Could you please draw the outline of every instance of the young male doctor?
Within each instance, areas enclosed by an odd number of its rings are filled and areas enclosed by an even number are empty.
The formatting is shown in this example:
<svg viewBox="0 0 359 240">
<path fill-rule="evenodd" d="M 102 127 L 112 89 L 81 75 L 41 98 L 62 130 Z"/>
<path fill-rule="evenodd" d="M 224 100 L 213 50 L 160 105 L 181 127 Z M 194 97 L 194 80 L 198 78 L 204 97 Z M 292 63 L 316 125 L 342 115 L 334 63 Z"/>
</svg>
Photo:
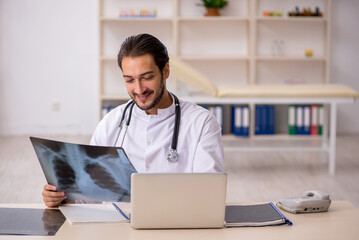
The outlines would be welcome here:
<svg viewBox="0 0 359 240">
<path fill-rule="evenodd" d="M 178 100 L 176 96 L 169 92 L 166 87 L 166 81 L 170 74 L 169 59 L 166 47 L 154 36 L 147 34 L 140 34 L 126 38 L 122 45 L 118 57 L 118 64 L 122 71 L 128 93 L 132 100 L 125 104 L 119 106 L 106 115 L 98 125 L 91 140 L 91 145 L 110 146 L 119 146 L 123 147 L 132 163 L 138 172 L 167 172 L 174 173 L 183 172 L 187 173 L 198 172 L 224 172 L 224 160 L 220 125 L 213 115 L 205 109 L 192 103 Z M 48 207 L 57 206 L 66 198 L 65 193 L 56 191 L 56 187 L 46 184 L 43 191 L 43 201 Z M 122 117 L 124 123 L 119 127 Z"/>
</svg>

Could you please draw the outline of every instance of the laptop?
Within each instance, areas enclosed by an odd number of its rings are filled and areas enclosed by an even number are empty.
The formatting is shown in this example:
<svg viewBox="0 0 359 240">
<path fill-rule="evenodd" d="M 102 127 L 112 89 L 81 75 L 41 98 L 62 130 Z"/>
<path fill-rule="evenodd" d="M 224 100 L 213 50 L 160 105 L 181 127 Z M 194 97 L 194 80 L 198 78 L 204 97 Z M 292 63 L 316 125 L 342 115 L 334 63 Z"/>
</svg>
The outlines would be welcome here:
<svg viewBox="0 0 359 240">
<path fill-rule="evenodd" d="M 135 173 L 131 175 L 131 208 L 130 223 L 133 228 L 140 229 L 184 228 L 220 228 L 224 227 L 226 199 L 226 191 L 227 177 L 226 173 Z"/>
</svg>

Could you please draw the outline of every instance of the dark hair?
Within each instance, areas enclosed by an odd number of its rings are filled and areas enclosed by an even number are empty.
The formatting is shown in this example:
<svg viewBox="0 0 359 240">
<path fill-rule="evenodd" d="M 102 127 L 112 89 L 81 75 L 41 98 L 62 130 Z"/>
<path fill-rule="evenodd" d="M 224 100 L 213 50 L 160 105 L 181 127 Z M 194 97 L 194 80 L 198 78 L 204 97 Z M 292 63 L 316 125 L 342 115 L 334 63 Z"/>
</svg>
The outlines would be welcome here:
<svg viewBox="0 0 359 240">
<path fill-rule="evenodd" d="M 152 56 L 158 68 L 162 71 L 169 59 L 168 53 L 166 48 L 162 42 L 155 37 L 149 34 L 137 34 L 139 35 L 130 36 L 122 43 L 121 48 L 118 54 L 118 64 L 122 71 L 122 63 L 123 57 L 137 57 L 149 54 Z"/>
</svg>

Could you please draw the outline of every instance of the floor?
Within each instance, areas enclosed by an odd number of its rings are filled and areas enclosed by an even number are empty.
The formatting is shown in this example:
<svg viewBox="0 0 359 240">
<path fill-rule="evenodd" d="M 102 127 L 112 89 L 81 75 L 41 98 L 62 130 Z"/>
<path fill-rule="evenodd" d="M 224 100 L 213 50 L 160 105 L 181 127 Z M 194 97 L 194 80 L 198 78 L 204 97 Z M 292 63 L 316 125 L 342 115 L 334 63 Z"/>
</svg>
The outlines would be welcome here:
<svg viewBox="0 0 359 240">
<path fill-rule="evenodd" d="M 277 201 L 283 197 L 300 196 L 304 191 L 316 189 L 323 190 L 329 193 L 332 200 L 348 200 L 359 208 L 359 134 L 354 135 L 340 135 L 337 139 L 337 153 L 336 176 L 329 176 L 327 163 L 322 163 L 322 154 L 318 153 L 286 152 L 225 152 L 226 171 L 228 175 L 227 202 L 248 203 L 252 202 Z M 11 137 L 0 137 L 0 203 L 42 203 L 41 193 L 43 186 L 46 182 L 28 136 L 13 136 Z M 48 138 L 64 141 L 87 144 L 90 138 L 89 136 L 52 136 Z M 231 146 L 235 144 L 249 144 L 247 139 L 224 138 L 224 146 Z M 266 142 L 271 143 L 270 139 L 261 139 L 261 144 Z"/>
</svg>

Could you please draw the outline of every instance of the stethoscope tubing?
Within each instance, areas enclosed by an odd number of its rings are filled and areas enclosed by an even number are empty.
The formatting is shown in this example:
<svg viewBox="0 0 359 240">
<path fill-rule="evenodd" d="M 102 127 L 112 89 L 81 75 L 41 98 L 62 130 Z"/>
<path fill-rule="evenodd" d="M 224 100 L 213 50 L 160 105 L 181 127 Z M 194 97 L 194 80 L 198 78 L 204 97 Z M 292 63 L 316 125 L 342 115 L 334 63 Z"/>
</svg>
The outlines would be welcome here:
<svg viewBox="0 0 359 240">
<path fill-rule="evenodd" d="M 178 160 L 177 147 L 179 131 L 180 124 L 181 114 L 180 104 L 178 99 L 175 95 L 171 93 L 174 99 L 175 103 L 175 119 L 174 130 L 172 138 L 170 153 L 168 154 L 167 159 L 170 162 L 177 162 Z M 125 107 L 123 112 L 121 118 L 119 125 L 118 124 L 119 129 L 114 146 L 116 146 L 121 132 L 123 127 L 125 127 L 125 132 L 121 142 L 120 147 L 124 146 L 123 145 L 124 140 L 127 133 L 128 125 L 129 127 L 132 115 L 133 107 L 135 103 L 132 99 Z M 125 126 L 123 126 L 124 121 L 126 113 L 128 109 L 129 107 L 129 112 L 127 121 L 126 122 Z"/>
</svg>

